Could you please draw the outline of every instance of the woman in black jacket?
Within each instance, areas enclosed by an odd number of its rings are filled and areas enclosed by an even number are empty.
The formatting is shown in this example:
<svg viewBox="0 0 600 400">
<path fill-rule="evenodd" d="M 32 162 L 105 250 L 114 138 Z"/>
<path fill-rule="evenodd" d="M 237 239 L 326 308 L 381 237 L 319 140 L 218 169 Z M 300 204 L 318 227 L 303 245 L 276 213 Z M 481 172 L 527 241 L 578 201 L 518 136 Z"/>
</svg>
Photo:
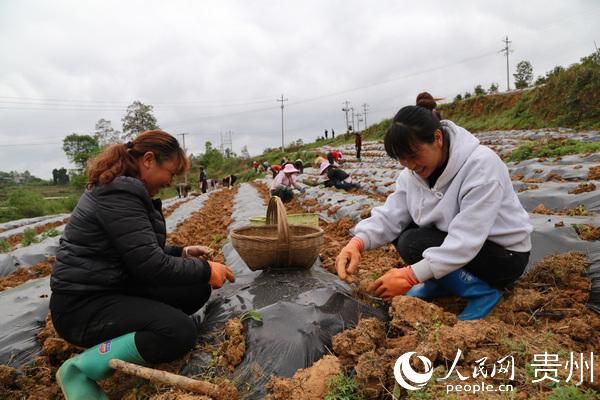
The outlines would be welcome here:
<svg viewBox="0 0 600 400">
<path fill-rule="evenodd" d="M 51 278 L 50 309 L 55 330 L 66 340 L 79 346 L 91 348 L 65 362 L 57 371 L 57 381 L 67 399 L 105 399 L 106 395 L 95 381 L 104 378 L 110 374 L 109 360 L 115 358 L 140 364 L 166 362 L 179 358 L 194 346 L 197 336 L 195 324 L 190 316 L 205 304 L 213 288 L 220 288 L 226 279 L 233 282 L 236 277 L 227 266 L 200 258 L 208 249 L 202 246 L 175 247 L 165 245 L 166 229 L 159 199 L 152 199 L 162 188 L 170 185 L 174 176 L 183 174 L 189 167 L 187 158 L 174 137 L 163 131 L 156 130 L 142 133 L 131 142 L 111 145 L 88 165 L 87 189 L 73 212 L 62 236 Z"/>
</svg>

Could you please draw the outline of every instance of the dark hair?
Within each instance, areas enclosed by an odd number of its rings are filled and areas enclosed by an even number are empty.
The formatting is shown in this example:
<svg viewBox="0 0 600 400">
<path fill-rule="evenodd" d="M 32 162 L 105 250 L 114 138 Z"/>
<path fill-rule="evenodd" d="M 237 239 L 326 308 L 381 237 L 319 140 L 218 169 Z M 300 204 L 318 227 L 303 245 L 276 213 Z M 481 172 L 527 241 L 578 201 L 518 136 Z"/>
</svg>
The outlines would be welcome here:
<svg viewBox="0 0 600 400">
<path fill-rule="evenodd" d="M 417 95 L 416 101 L 416 105 L 427 109 L 431 111 L 438 120 L 442 119 L 441 113 L 436 109 L 437 105 L 435 98 L 428 92 L 422 92 Z"/>
<path fill-rule="evenodd" d="M 177 164 L 175 175 L 181 175 L 189 169 L 189 162 L 183 150 L 179 145 L 177 139 L 168 133 L 160 130 L 152 130 L 141 133 L 134 140 L 123 144 L 114 144 L 109 146 L 101 153 L 89 162 L 87 168 L 87 187 L 90 188 L 95 185 L 111 183 L 117 176 L 126 176 L 139 177 L 139 172 L 136 160 L 148 152 L 154 153 L 155 158 L 158 163 L 169 160 L 174 160 Z"/>
<path fill-rule="evenodd" d="M 384 139 L 385 150 L 389 157 L 397 160 L 404 159 L 414 156 L 417 150 L 417 145 L 424 143 L 433 143 L 435 139 L 434 133 L 437 129 L 441 129 L 440 121 L 428 109 L 418 106 L 405 106 L 395 115 L 391 124 L 387 130 Z"/>
<path fill-rule="evenodd" d="M 422 107 L 426 108 L 432 111 L 437 107 L 437 104 L 434 98 L 430 93 L 426 92 L 422 92 L 417 95 L 416 101 L 416 105 Z"/>
</svg>

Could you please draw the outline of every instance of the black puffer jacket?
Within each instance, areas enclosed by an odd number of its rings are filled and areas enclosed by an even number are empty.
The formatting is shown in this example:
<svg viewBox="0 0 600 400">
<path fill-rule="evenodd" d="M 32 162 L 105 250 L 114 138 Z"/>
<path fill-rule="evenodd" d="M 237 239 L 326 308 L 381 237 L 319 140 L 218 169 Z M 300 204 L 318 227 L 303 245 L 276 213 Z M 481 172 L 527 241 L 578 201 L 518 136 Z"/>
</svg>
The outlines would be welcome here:
<svg viewBox="0 0 600 400">
<path fill-rule="evenodd" d="M 207 283 L 210 276 L 210 268 L 206 261 L 181 257 L 182 248 L 165 246 L 166 234 L 165 222 L 161 212 L 161 200 L 152 200 L 142 182 L 133 177 L 117 177 L 112 183 L 94 187 L 83 194 L 69 221 L 61 238 L 50 282 L 52 291 L 56 293 L 73 294 L 81 294 L 93 292 L 119 292 L 127 288 L 160 285 L 167 286 L 192 285 L 196 283 Z"/>
</svg>

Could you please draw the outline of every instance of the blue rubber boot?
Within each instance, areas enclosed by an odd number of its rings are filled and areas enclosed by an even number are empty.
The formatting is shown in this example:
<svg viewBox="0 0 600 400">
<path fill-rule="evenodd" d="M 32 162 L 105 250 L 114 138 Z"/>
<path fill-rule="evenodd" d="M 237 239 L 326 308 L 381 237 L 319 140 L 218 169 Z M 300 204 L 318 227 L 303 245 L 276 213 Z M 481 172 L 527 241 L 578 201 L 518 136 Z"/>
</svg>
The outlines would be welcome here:
<svg viewBox="0 0 600 400">
<path fill-rule="evenodd" d="M 426 300 L 431 299 L 449 296 L 453 294 L 443 286 L 435 279 L 431 279 L 424 282 L 414 286 L 406 293 L 406 296 L 415 297 Z"/>
<path fill-rule="evenodd" d="M 491 286 L 483 280 L 470 273 L 462 268 L 439 279 L 440 284 L 453 294 L 464 298 L 468 300 L 467 305 L 461 314 L 457 315 L 459 320 L 475 320 L 483 318 L 489 314 L 500 300 L 502 296 L 501 292 Z"/>
<path fill-rule="evenodd" d="M 135 333 L 133 332 L 105 342 L 88 349 L 82 353 L 64 362 L 56 373 L 57 382 L 67 400 L 108 400 L 108 397 L 96 382 L 109 376 L 113 371 L 109 366 L 109 361 L 114 358 L 138 364 L 146 364 L 136 348 L 135 341 Z"/>
</svg>

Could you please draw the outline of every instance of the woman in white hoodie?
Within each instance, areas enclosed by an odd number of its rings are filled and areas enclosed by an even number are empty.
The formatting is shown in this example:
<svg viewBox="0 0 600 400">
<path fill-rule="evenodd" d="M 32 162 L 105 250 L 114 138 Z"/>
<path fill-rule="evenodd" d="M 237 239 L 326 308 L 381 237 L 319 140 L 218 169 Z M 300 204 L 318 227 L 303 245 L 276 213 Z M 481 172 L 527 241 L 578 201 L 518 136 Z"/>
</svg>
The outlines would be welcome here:
<svg viewBox="0 0 600 400">
<path fill-rule="evenodd" d="M 406 106 L 396 114 L 384 140 L 386 152 L 404 167 L 396 181 L 396 189 L 382 206 L 373 209 L 369 218 L 358 223 L 354 229 L 354 236 L 336 258 L 336 269 L 340 278 L 351 282 L 351 275 L 356 272 L 363 251 L 393 242 L 407 266 L 389 271 L 370 285 L 368 290 L 385 299 L 404 294 L 427 299 L 449 295 L 461 296 L 468 300 L 467 306 L 458 318 L 465 320 L 482 318 L 490 312 L 501 298 L 500 288 L 510 285 L 522 275 L 528 262 L 531 245 L 530 235 L 532 230 L 528 215 L 520 203 L 513 189 L 507 167 L 497 155 L 466 130 L 447 120 L 439 121 L 428 109 L 417 106 Z"/>
</svg>

